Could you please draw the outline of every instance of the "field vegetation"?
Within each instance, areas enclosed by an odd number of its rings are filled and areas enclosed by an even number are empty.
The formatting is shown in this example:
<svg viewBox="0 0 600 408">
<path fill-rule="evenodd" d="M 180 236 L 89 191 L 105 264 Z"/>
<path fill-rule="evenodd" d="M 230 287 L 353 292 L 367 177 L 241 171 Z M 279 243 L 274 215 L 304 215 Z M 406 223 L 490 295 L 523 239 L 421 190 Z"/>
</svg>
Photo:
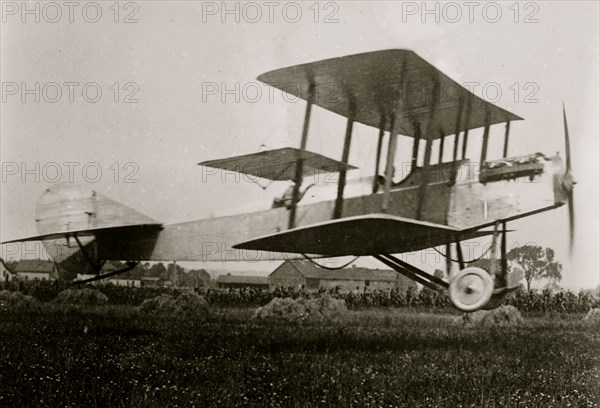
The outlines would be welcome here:
<svg viewBox="0 0 600 408">
<path fill-rule="evenodd" d="M 327 294 L 336 299 L 344 300 L 348 308 L 356 310 L 374 308 L 427 308 L 439 311 L 451 310 L 452 306 L 447 296 L 428 289 L 418 291 L 411 288 L 407 290 L 376 290 L 361 292 L 342 292 L 330 289 Z M 505 301 L 523 312 L 532 312 L 585 313 L 594 308 L 600 308 L 600 298 L 584 291 L 577 293 L 566 291 L 554 292 L 546 289 L 541 291 L 533 291 L 518 290 Z M 266 305 L 275 298 L 311 299 L 316 293 L 303 290 L 287 289 L 262 290 L 258 289 L 220 289 L 200 287 L 193 291 L 205 299 L 209 305 L 223 307 L 258 307 Z M 108 304 L 140 306 L 143 301 L 163 295 L 178 296 L 183 293 L 188 293 L 190 289 L 162 288 L 135 288 L 108 284 L 95 286 L 94 288 L 106 296 Z M 77 295 L 71 291 L 85 289 L 80 286 L 73 286 L 66 282 L 56 280 L 54 281 L 20 281 L 0 282 L 0 289 L 29 295 L 42 302 L 48 302 L 56 299 L 59 293 L 69 290 L 69 294 L 63 293 L 66 298 Z"/>
<path fill-rule="evenodd" d="M 600 325 L 597 319 L 583 320 L 588 310 L 575 313 L 544 311 L 523 312 L 524 321 L 509 325 L 461 324 L 460 314 L 444 307 L 433 309 L 422 306 L 400 307 L 354 307 L 342 311 L 334 320 L 312 319 L 287 320 L 267 315 L 256 318 L 256 306 L 233 306 L 213 298 L 179 293 L 169 293 L 172 302 L 187 312 L 180 315 L 175 308 L 153 313 L 162 303 L 142 308 L 137 304 L 114 304 L 114 295 L 104 290 L 109 302 L 105 305 L 66 303 L 36 300 L 20 307 L 4 302 L 0 308 L 0 407 L 94 406 L 159 407 L 223 407 L 252 406 L 312 407 L 316 406 L 371 407 L 596 407 L 600 402 Z M 194 313 L 186 306 L 191 304 L 204 311 L 209 307 L 210 313 Z"/>
</svg>

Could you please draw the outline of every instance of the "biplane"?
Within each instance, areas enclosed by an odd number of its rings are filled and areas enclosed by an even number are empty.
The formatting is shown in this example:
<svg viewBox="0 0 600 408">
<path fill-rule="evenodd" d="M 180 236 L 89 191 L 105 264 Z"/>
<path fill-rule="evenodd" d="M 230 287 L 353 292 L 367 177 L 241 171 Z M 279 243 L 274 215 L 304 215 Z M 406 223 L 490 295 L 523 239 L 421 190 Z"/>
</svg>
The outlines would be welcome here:
<svg viewBox="0 0 600 408">
<path fill-rule="evenodd" d="M 563 109 L 566 161 L 539 153 L 508 157 L 510 123 L 522 118 L 476 96 L 410 50 L 393 49 L 346 56 L 279 69 L 262 74 L 257 79 L 307 102 L 299 145 L 199 163 L 206 167 L 243 173 L 262 179 L 289 183 L 289 190 L 263 211 L 177 223 L 160 223 L 91 189 L 69 185 L 48 187 L 36 205 L 36 222 L 39 235 L 6 242 L 42 240 L 46 243 L 77 250 L 51 252 L 59 268 L 88 268 L 98 275 L 93 280 L 123 272 L 140 261 L 188 261 L 269 260 L 350 256 L 370 256 L 424 286 L 447 294 L 454 305 L 463 312 L 494 307 L 513 289 L 507 282 L 507 222 L 559 207 L 568 202 L 571 230 L 573 225 L 573 182 L 566 116 Z M 312 109 L 316 106 L 346 118 L 342 157 L 338 160 L 306 150 Z M 357 180 L 347 177 L 356 168 L 348 163 L 355 122 L 374 129 L 372 137 L 377 138 L 376 161 L 371 176 Z M 401 259 L 395 255 L 445 245 L 449 273 L 454 262 L 460 269 L 443 280 Z M 491 236 L 491 256 L 501 262 L 491 262 L 489 271 L 470 266 L 461 249 L 462 240 Z M 503 159 L 487 160 L 490 127 L 504 125 Z M 481 154 L 477 162 L 466 157 L 469 132 L 483 128 Z M 318 174 L 334 174 L 336 183 L 327 190 L 306 182 Z M 410 159 L 410 172 L 396 181 L 396 162 L 404 152 Z M 128 260 L 128 267 L 108 274 L 100 273 L 106 260 Z M 398 137 L 412 138 L 413 151 L 399 152 Z M 452 161 L 443 161 L 445 146 L 452 147 Z M 453 247 L 457 259 L 450 257 Z M 438 158 L 432 153 L 435 144 Z"/>
</svg>

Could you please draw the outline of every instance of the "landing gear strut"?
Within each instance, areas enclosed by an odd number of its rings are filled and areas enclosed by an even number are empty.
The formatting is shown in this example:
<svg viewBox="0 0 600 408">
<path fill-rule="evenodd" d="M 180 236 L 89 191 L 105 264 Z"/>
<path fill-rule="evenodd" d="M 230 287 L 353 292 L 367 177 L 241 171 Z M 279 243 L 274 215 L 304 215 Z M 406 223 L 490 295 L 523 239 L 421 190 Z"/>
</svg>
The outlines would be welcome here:
<svg viewBox="0 0 600 408">
<path fill-rule="evenodd" d="M 506 233 L 506 222 L 495 222 L 490 255 L 490 268 L 489 273 L 479 267 L 466 267 L 459 241 L 456 242 L 456 246 L 461 270 L 456 275 L 451 275 L 448 293 L 453 304 L 461 311 L 470 312 L 479 309 L 492 309 L 501 305 L 504 301 L 506 295 L 517 288 L 508 288 L 508 267 L 506 255 L 507 245 Z M 498 238 L 501 238 L 500 249 L 500 264 L 497 263 L 497 248 Z"/>
<path fill-rule="evenodd" d="M 490 309 L 500 306 L 503 302 L 506 295 L 517 288 L 508 288 L 508 268 L 506 256 L 507 243 L 506 238 L 507 231 L 505 222 L 495 222 L 492 243 L 490 250 L 490 268 L 489 272 L 477 267 L 466 267 L 466 265 L 477 260 L 465 261 L 463 255 L 460 240 L 456 238 L 456 250 L 458 259 L 451 259 L 450 254 L 450 240 L 446 246 L 447 274 L 450 282 L 432 275 L 389 254 L 374 255 L 375 258 L 405 276 L 426 287 L 441 293 L 447 293 L 453 305 L 458 309 L 464 312 L 472 312 L 479 309 Z M 460 271 L 456 273 L 451 273 L 451 265 L 453 261 L 458 263 Z M 500 237 L 500 262 L 497 262 L 497 245 Z"/>
</svg>

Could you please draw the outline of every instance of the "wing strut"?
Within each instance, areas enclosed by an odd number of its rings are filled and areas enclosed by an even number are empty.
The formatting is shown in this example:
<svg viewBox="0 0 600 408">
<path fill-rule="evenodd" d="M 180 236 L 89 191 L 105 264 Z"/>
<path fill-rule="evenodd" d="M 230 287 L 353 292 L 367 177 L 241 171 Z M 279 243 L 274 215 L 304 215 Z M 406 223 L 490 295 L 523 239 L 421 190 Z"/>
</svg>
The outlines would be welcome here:
<svg viewBox="0 0 600 408">
<path fill-rule="evenodd" d="M 510 125 L 510 121 L 507 121 L 506 123 L 505 134 L 503 152 L 503 157 L 508 157 L 508 145 L 509 141 Z"/>
<path fill-rule="evenodd" d="M 413 140 L 413 149 L 411 161 L 411 172 L 415 170 L 417 166 L 417 162 L 420 143 L 421 135 L 421 131 L 420 126 L 417 121 L 415 123 L 416 135 L 414 139 Z"/>
<path fill-rule="evenodd" d="M 381 159 L 381 152 L 383 143 L 383 139 L 385 134 L 385 126 L 386 122 L 384 114 L 382 115 L 378 141 L 377 150 L 375 170 L 375 174 L 373 180 L 373 194 L 377 193 L 379 186 L 379 177 L 380 173 L 379 171 Z"/>
<path fill-rule="evenodd" d="M 344 168 L 339 174 L 337 195 L 335 203 L 333 218 L 336 219 L 340 218 L 342 216 L 343 206 L 343 198 L 346 181 L 346 171 Z M 353 114 L 348 117 L 342 157 L 341 162 L 343 163 L 347 163 L 349 158 L 350 147 L 354 120 L 353 119 Z M 350 112 L 352 113 L 355 107 L 351 107 Z M 350 104 L 353 105 L 352 99 Z"/>
<path fill-rule="evenodd" d="M 444 146 L 445 142 L 445 138 L 443 135 L 440 139 L 439 147 L 438 164 L 440 164 L 443 162 Z"/>
<path fill-rule="evenodd" d="M 382 212 L 386 212 L 388 210 L 390 198 L 390 192 L 394 174 L 394 168 L 393 164 L 396 150 L 397 146 L 397 138 L 398 136 L 396 132 L 395 127 L 396 120 L 395 115 L 392 115 L 390 126 L 390 131 L 387 155 L 386 169 L 384 174 L 385 178 L 385 182 L 384 197 L 382 207 Z"/>
<path fill-rule="evenodd" d="M 296 168 L 294 184 L 292 204 L 288 222 L 288 228 L 291 229 L 295 227 L 295 221 L 297 205 L 299 199 L 300 189 L 303 177 L 303 159 L 299 157 L 296 163 Z M 300 147 L 302 151 L 306 150 L 307 139 L 314 94 L 314 84 L 312 81 L 309 87 L 304 122 Z"/>
<path fill-rule="evenodd" d="M 467 104 L 466 117 L 466 127 L 463 133 L 462 153 L 461 158 L 465 160 L 467 149 L 468 143 L 469 127 L 470 125 L 472 106 L 473 99 L 470 96 Z"/>
<path fill-rule="evenodd" d="M 456 123 L 455 126 L 454 140 L 453 149 L 453 157 L 452 161 L 455 162 L 457 161 L 458 150 L 458 146 L 460 139 L 460 130 L 464 100 L 459 94 L 459 105 Z M 458 171 L 457 166 L 452 166 L 452 173 L 451 177 L 452 183 L 456 183 L 456 176 Z"/>
<path fill-rule="evenodd" d="M 481 154 L 480 159 L 480 168 L 483 168 L 484 162 L 486 161 L 487 157 L 488 144 L 489 140 L 490 125 L 489 110 L 486 110 L 486 123 L 484 129 L 483 137 Z"/>
<path fill-rule="evenodd" d="M 439 78 L 436 78 L 435 84 L 433 90 L 429 119 L 427 124 L 426 143 L 421 184 L 418 193 L 418 198 L 416 219 L 422 219 L 422 212 L 425 202 L 427 189 L 429 181 L 429 170 L 430 166 L 432 145 L 434 137 L 434 121 L 440 88 L 440 83 Z"/>
</svg>

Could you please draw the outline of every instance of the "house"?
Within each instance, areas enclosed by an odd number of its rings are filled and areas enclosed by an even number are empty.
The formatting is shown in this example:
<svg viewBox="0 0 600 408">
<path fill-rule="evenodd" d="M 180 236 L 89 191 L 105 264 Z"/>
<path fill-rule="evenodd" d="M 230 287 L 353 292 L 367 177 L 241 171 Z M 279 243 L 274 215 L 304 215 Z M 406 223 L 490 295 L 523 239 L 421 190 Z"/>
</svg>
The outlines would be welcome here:
<svg viewBox="0 0 600 408">
<path fill-rule="evenodd" d="M 329 270 L 321 268 L 307 260 L 285 261 L 269 275 L 270 288 L 282 287 L 287 288 L 304 288 L 309 290 L 328 289 L 338 288 L 343 291 L 356 291 L 398 288 L 405 291 L 408 287 L 416 287 L 416 283 L 392 270 L 369 269 L 355 266 L 337 270 Z"/>
<path fill-rule="evenodd" d="M 117 286 L 134 287 L 140 287 L 142 286 L 141 281 L 140 279 L 133 279 L 121 278 L 115 277 L 117 278 L 109 278 L 105 280 L 101 280 L 97 282 L 103 282 L 112 284 Z"/>
<path fill-rule="evenodd" d="M 58 271 L 55 264 L 51 261 L 45 260 L 20 260 L 14 269 L 18 279 L 27 280 L 45 280 L 56 279 L 58 275 Z"/>
<path fill-rule="evenodd" d="M 133 287 L 141 287 L 141 281 L 138 279 L 134 279 L 122 278 L 117 276 L 96 280 L 89 283 L 96 285 L 105 285 L 110 284 L 118 286 Z M 77 276 L 74 280 L 74 282 L 95 278 L 99 275 L 91 274 L 77 274 Z"/>
<path fill-rule="evenodd" d="M 124 277 L 118 274 L 89 282 L 94 285 L 98 285 L 113 284 L 119 286 L 128 286 L 139 287 L 140 283 L 138 279 L 122 278 Z M 118 270 L 120 267 L 119 265 L 109 261 L 103 264 L 100 270 L 100 275 L 110 274 Z M 74 282 L 85 280 L 98 278 L 99 274 L 80 274 L 78 273 L 74 279 Z"/>
<path fill-rule="evenodd" d="M 216 281 L 219 288 L 246 288 L 269 289 L 269 277 L 252 276 L 236 275 L 227 274 L 218 276 Z"/>
<path fill-rule="evenodd" d="M 149 277 L 145 276 L 140 279 L 140 285 L 141 287 L 152 288 L 161 288 L 166 286 L 165 284 L 165 280 L 159 277 Z"/>
<path fill-rule="evenodd" d="M 0 258 L 0 282 L 6 282 L 12 280 L 15 276 L 13 273 L 7 266 L 4 262 L 4 260 Z"/>
</svg>

